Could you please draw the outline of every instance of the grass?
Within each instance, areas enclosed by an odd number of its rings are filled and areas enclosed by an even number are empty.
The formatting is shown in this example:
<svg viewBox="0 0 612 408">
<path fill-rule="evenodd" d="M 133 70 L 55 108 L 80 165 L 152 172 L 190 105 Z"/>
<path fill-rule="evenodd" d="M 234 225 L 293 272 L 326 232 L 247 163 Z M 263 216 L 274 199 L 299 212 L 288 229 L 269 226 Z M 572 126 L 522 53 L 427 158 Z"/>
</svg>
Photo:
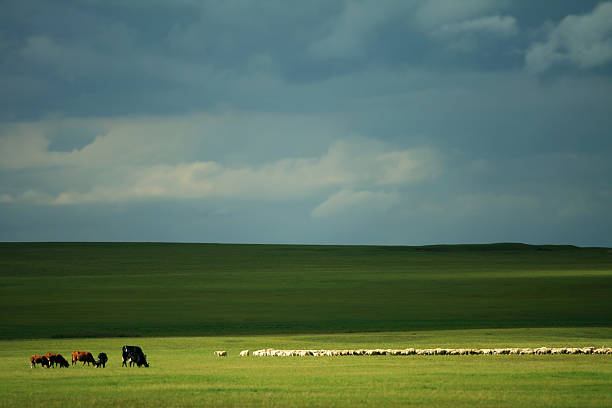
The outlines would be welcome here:
<svg viewBox="0 0 612 408">
<path fill-rule="evenodd" d="M 262 406 L 350 407 L 354 406 L 553 407 L 612 407 L 612 358 L 608 355 L 484 356 L 423 356 L 238 358 L 240 349 L 274 348 L 466 348 L 612 345 L 612 253 L 609 249 L 513 244 L 405 247 L 99 243 L 0 243 L 0 407 L 113 406 L 139 407 Z M 60 351 L 66 358 L 76 349 L 109 354 L 108 368 L 29 369 L 29 355 Z M 148 369 L 120 368 L 120 350 L 124 344 L 142 345 L 152 366 Z M 219 349 L 229 350 L 229 358 L 215 358 L 212 352 Z"/>
<path fill-rule="evenodd" d="M 176 244 L 100 243 L 0 243 L 0 339 L 141 336 L 185 336 L 286 333 L 390 331 L 477 328 L 612 326 L 612 253 L 606 248 L 578 248 L 567 246 L 530 246 L 519 244 L 405 247 Z"/>
<path fill-rule="evenodd" d="M 242 358 L 237 356 L 240 350 L 268 347 L 289 348 L 305 348 L 388 347 L 392 348 L 449 346 L 466 347 L 502 347 L 512 345 L 524 347 L 611 344 L 612 328 L 549 328 L 545 329 L 497 329 L 333 334 L 147 338 L 60 339 L 0 341 L 0 407 L 33 406 L 125 406 L 129 407 L 252 406 L 309 406 L 313 407 L 390 406 L 504 406 L 561 407 L 568 406 L 599 407 L 612 405 L 612 357 L 603 355 L 511 356 L 414 356 L 294 357 Z M 75 348 L 107 353 L 110 359 L 106 370 L 79 366 L 66 369 L 29 369 L 28 354 L 58 351 L 67 356 Z M 140 344 L 147 354 L 151 368 L 121 368 L 120 350 L 123 344 Z M 230 352 L 227 358 L 214 357 L 212 351 L 223 348 Z"/>
</svg>

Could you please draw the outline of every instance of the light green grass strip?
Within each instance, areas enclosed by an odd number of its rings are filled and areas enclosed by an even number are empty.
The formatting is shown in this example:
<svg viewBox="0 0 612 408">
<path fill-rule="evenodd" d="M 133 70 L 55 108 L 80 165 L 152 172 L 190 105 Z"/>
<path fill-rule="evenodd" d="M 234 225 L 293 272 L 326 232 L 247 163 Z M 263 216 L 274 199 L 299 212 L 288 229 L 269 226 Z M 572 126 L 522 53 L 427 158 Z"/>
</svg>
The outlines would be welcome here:
<svg viewBox="0 0 612 408">
<path fill-rule="evenodd" d="M 355 333 L 335 335 L 242 336 L 171 338 L 48 339 L 0 342 L 0 407 L 116 406 L 137 407 L 251 406 L 256 407 L 355 407 L 439 406 L 480 407 L 496 406 L 565 407 L 577 406 L 594 407 L 610 406 L 612 402 L 612 357 L 604 355 L 487 356 L 393 356 L 326 358 L 276 358 L 238 357 L 239 350 L 261 348 L 269 345 L 279 348 L 337 348 L 464 347 L 525 347 L 612 344 L 612 328 L 533 328 L 529 329 L 427 331 L 392 333 Z M 110 360 L 106 369 L 77 366 L 66 369 L 29 369 L 29 354 L 58 351 L 65 355 L 74 349 L 108 353 Z M 121 347 L 125 344 L 136 344 L 142 346 L 151 364 L 151 368 L 121 368 Z M 228 358 L 213 357 L 213 350 L 229 350 Z"/>
</svg>

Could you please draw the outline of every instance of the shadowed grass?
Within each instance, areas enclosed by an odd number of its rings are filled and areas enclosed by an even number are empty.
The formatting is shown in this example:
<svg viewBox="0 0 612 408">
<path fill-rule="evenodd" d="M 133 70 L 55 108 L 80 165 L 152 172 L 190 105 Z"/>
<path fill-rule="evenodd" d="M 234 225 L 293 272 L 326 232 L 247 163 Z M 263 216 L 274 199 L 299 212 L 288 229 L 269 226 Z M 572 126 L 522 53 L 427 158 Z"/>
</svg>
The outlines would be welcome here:
<svg viewBox="0 0 612 408">
<path fill-rule="evenodd" d="M 612 326 L 612 254 L 609 249 L 511 244 L 405 247 L 107 243 L 0 243 L 0 338 L 41 338 L 248 334 L 409 330 L 502 327 L 565 327 Z"/>
</svg>

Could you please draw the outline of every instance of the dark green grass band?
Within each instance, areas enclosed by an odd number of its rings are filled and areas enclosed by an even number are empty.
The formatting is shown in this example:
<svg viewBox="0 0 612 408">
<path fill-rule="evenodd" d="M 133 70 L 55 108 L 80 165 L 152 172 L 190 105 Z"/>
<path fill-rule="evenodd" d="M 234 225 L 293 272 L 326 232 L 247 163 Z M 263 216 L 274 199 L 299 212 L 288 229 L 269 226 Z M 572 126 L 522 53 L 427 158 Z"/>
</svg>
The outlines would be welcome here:
<svg viewBox="0 0 612 408">
<path fill-rule="evenodd" d="M 323 333 L 520 327 L 612 327 L 612 254 L 608 248 L 579 248 L 568 246 L 536 246 L 509 244 L 406 247 L 111 243 L 0 243 L 0 339 L 39 338 L 235 335 L 282 333 Z"/>
</svg>

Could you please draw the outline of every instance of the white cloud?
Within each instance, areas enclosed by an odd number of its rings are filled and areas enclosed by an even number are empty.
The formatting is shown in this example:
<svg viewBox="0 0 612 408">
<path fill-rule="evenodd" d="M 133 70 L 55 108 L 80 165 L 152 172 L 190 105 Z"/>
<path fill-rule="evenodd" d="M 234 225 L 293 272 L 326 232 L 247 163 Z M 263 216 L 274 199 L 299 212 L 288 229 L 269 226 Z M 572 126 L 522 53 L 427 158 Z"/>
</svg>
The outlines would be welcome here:
<svg viewBox="0 0 612 408">
<path fill-rule="evenodd" d="M 67 153 L 49 152 L 47 149 L 50 143 L 36 126 L 19 126 L 20 129 L 11 129 L 11 132 L 5 136 L 0 138 L 0 168 L 5 169 L 14 169 L 28 167 L 45 167 L 52 166 L 62 161 L 67 155 Z M 31 131 L 26 138 L 17 133 L 12 133 L 16 130 L 21 131 Z"/>
<path fill-rule="evenodd" d="M 536 73 L 544 72 L 557 64 L 571 64 L 583 69 L 596 67 L 612 61 L 612 2 L 605 2 L 598 5 L 591 13 L 583 15 L 570 15 L 566 17 L 556 26 L 551 29 L 545 42 L 537 42 L 530 47 L 526 54 L 526 66 L 528 71 Z"/>
<path fill-rule="evenodd" d="M 413 149 L 411 150 L 397 151 L 382 153 L 375 156 L 376 163 L 370 167 L 379 169 L 380 173 L 377 180 L 377 184 L 385 185 L 396 184 L 404 184 L 434 178 L 438 176 L 441 170 L 438 155 L 433 149 Z"/>
<path fill-rule="evenodd" d="M 327 141 L 327 149 L 317 154 L 299 156 L 275 147 L 276 154 L 257 161 L 242 160 L 260 143 L 265 149 L 269 140 L 255 127 L 260 126 L 289 140 L 296 146 L 296 140 L 312 143 L 318 140 L 315 133 L 334 133 L 338 128 L 323 121 L 277 117 L 275 123 L 265 114 L 263 119 L 244 118 L 242 114 L 229 112 L 216 115 L 194 115 L 185 117 L 75 120 L 72 124 L 102 129 L 93 142 L 81 149 L 70 152 L 51 152 L 46 135 L 60 124 L 63 129 L 73 119 L 59 119 L 13 125 L 0 129 L 0 169 L 34 173 L 37 180 L 22 188 L 32 190 L 27 194 L 22 191 L 0 191 L 3 202 L 27 202 L 60 205 L 105 202 L 117 202 L 147 200 L 173 200 L 206 198 L 272 200 L 292 200 L 339 189 L 392 188 L 436 177 L 440 170 L 440 160 L 435 151 L 427 148 L 409 149 L 395 149 L 384 143 L 347 135 L 344 140 Z M 215 151 L 214 143 L 222 140 L 226 152 Z M 256 129 L 258 144 L 249 142 L 250 136 Z M 289 127 L 283 120 L 294 125 Z"/>
<path fill-rule="evenodd" d="M 86 192 L 64 191 L 49 203 L 55 204 L 71 204 L 156 199 L 178 199 L 211 197 L 237 199 L 276 200 L 290 200 L 303 197 L 331 188 L 358 186 L 380 186 L 401 185 L 436 176 L 438 166 L 431 151 L 423 150 L 388 152 L 360 152 L 348 142 L 335 142 L 321 157 L 307 158 L 286 158 L 266 163 L 260 166 L 227 166 L 215 161 L 186 163 L 175 165 L 159 165 L 122 168 L 120 180 L 109 179 L 105 181 L 106 185 L 96 186 Z"/>
<path fill-rule="evenodd" d="M 55 198 L 49 195 L 32 189 L 29 189 L 17 195 L 5 194 L 0 194 L 0 203 L 18 203 L 41 204 L 51 204 Z"/>
<path fill-rule="evenodd" d="M 399 194 L 392 192 L 382 192 L 342 190 L 335 193 L 322 203 L 312 210 L 311 215 L 314 218 L 320 218 L 333 217 L 341 215 L 346 216 L 363 216 L 386 212 L 395 204 L 399 201 Z"/>
<path fill-rule="evenodd" d="M 507 37 L 515 35 L 518 31 L 515 18 L 511 16 L 502 16 L 496 15 L 494 16 L 489 16 L 458 22 L 446 24 L 441 27 L 439 31 L 442 35 L 448 36 L 459 35 L 469 33 L 477 33 L 497 35 L 503 37 Z"/>
<path fill-rule="evenodd" d="M 332 138 L 345 130 L 324 118 L 312 119 L 306 116 L 258 113 L 253 114 L 231 111 L 219 111 L 206 114 L 197 114 L 174 116 L 112 118 L 48 118 L 37 121 L 0 124 L 0 169 L 24 169 L 56 167 L 80 167 L 84 168 L 168 164 L 202 161 L 228 156 L 236 157 L 237 161 L 256 160 L 269 151 L 271 143 L 282 155 L 294 150 L 307 150 L 312 145 L 320 148 L 328 146 Z M 49 151 L 50 136 L 67 130 L 75 134 L 81 133 L 89 140 L 91 134 L 97 135 L 93 141 L 81 149 L 70 152 Z"/>
</svg>

